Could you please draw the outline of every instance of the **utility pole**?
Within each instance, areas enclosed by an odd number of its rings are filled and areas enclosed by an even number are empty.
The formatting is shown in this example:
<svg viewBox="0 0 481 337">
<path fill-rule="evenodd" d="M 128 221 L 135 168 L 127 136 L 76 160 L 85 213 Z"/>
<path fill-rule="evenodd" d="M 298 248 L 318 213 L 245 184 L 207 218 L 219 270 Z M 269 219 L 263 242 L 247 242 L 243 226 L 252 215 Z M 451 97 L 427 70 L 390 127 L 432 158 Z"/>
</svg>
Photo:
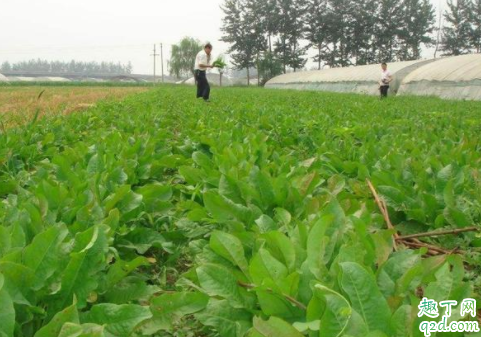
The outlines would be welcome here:
<svg viewBox="0 0 481 337">
<path fill-rule="evenodd" d="M 150 55 L 153 56 L 153 76 L 154 86 L 156 82 L 156 57 L 160 55 L 156 53 L 156 44 L 154 44 L 154 47 L 153 54 Z"/>
<path fill-rule="evenodd" d="M 164 83 L 164 68 L 163 51 L 163 45 L 161 42 L 160 46 L 161 54 L 160 53 L 161 57 L 161 63 L 162 79 L 162 83 Z"/>
</svg>

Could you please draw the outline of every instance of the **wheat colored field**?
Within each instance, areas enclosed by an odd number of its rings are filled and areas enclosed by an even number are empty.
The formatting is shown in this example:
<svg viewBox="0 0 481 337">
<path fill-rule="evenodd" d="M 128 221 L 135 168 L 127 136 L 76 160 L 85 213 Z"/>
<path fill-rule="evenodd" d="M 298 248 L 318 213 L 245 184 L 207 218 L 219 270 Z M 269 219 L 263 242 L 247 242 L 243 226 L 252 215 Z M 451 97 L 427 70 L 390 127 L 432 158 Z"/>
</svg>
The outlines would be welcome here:
<svg viewBox="0 0 481 337">
<path fill-rule="evenodd" d="M 40 117 L 45 115 L 60 114 L 67 114 L 84 110 L 93 107 L 98 102 L 102 100 L 117 100 L 125 97 L 128 95 L 141 92 L 148 89 L 144 87 L 56 87 L 48 87 L 44 88 L 36 86 L 37 87 L 6 87 L 0 88 L 0 117 L 6 125 L 12 126 L 16 125 L 20 125 L 31 119 L 38 112 Z"/>
</svg>

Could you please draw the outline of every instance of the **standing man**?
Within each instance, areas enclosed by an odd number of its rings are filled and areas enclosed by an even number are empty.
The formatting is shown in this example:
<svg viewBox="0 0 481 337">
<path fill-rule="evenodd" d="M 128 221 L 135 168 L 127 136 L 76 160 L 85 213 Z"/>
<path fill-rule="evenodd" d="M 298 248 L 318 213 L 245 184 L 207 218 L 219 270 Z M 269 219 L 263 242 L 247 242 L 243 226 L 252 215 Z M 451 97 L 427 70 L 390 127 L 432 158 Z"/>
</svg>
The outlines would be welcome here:
<svg viewBox="0 0 481 337">
<path fill-rule="evenodd" d="M 207 79 L 206 74 L 206 70 L 213 67 L 211 64 L 211 56 L 212 46 L 209 42 L 204 46 L 204 50 L 200 51 L 197 55 L 195 60 L 194 73 L 195 80 L 197 87 L 197 98 L 203 98 L 205 102 L 210 102 L 209 98 L 210 96 L 210 86 Z"/>
<path fill-rule="evenodd" d="M 382 63 L 381 68 L 382 68 L 380 86 L 379 90 L 380 90 L 381 99 L 386 98 L 387 96 L 390 85 L 390 83 L 393 79 L 392 75 L 388 69 L 387 71 L 387 65 L 386 63 Z"/>
</svg>

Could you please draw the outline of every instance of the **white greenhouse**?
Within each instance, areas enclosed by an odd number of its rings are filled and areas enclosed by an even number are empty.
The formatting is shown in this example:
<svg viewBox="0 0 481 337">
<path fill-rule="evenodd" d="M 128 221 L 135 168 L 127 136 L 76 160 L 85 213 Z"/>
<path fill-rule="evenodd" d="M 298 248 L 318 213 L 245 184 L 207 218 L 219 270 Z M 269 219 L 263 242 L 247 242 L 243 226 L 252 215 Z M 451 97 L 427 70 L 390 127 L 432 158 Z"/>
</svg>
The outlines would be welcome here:
<svg viewBox="0 0 481 337">
<path fill-rule="evenodd" d="M 399 95 L 428 95 L 437 96 L 442 98 L 453 99 L 481 100 L 481 54 L 471 54 L 440 59 L 435 62 L 422 67 L 410 73 L 404 80 L 399 90 Z"/>
<path fill-rule="evenodd" d="M 394 78 L 390 93 L 402 95 L 416 95 L 437 96 L 443 98 L 481 100 L 481 53 L 460 56 L 426 60 L 389 63 L 388 67 Z M 309 90 L 336 92 L 348 92 L 375 95 L 379 95 L 378 86 L 381 73 L 380 64 L 362 66 L 339 68 L 333 68 L 321 70 L 291 73 L 278 76 L 266 83 L 266 88 Z"/>
<path fill-rule="evenodd" d="M 0 75 L 0 82 L 7 82 L 8 80 L 8 78 L 1 74 Z"/>
<path fill-rule="evenodd" d="M 271 88 L 309 90 L 327 91 L 336 92 L 349 92 L 375 95 L 379 94 L 378 85 L 380 79 L 381 69 L 380 64 L 353 67 L 335 68 L 303 72 L 288 73 L 274 78 L 267 82 L 266 87 Z M 419 61 L 409 61 L 392 63 L 388 64 L 388 68 L 393 75 L 395 80 L 391 87 L 391 92 L 396 92 L 400 85 L 403 78 L 413 70 L 427 63 L 432 62 L 431 60 L 423 60 Z"/>
</svg>

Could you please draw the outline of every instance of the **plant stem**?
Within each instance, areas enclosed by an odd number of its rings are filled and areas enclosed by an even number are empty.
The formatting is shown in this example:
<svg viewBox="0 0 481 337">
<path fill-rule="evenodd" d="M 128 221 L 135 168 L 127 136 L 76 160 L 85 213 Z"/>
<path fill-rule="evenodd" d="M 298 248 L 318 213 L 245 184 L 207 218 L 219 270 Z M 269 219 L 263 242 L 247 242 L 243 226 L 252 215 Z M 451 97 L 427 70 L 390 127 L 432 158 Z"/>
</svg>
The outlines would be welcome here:
<svg viewBox="0 0 481 337">
<path fill-rule="evenodd" d="M 386 205 L 384 201 L 385 200 L 380 199 L 380 198 L 370 180 L 366 179 L 366 181 L 369 187 L 382 214 L 384 218 L 387 225 L 388 229 L 392 229 L 395 230 L 395 229 L 390 220 Z M 396 240 L 398 240 L 398 236 L 397 232 L 394 233 L 393 244 L 393 248 L 396 252 L 397 248 Z"/>
<path fill-rule="evenodd" d="M 400 236 L 395 239 L 397 240 L 402 240 L 415 238 L 424 237 L 430 237 L 442 235 L 455 234 L 465 232 L 479 231 L 481 230 L 479 227 L 473 226 L 472 227 L 468 227 L 459 229 L 452 230 L 436 231 L 432 231 L 423 233 L 419 233 L 410 235 Z"/>
</svg>

